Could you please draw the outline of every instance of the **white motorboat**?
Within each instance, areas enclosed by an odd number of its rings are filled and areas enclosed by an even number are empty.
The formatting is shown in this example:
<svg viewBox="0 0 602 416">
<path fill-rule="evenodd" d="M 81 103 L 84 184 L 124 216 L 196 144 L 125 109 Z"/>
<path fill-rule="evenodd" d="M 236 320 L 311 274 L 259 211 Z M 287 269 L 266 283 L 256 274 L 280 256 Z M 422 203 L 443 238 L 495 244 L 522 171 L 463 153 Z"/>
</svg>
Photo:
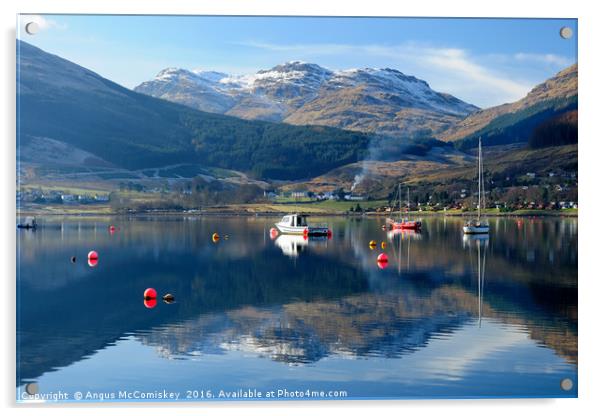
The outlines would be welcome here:
<svg viewBox="0 0 602 416">
<path fill-rule="evenodd" d="M 325 236 L 331 233 L 327 225 L 310 225 L 307 221 L 307 215 L 303 214 L 288 214 L 283 217 L 279 223 L 275 223 L 276 226 L 281 233 L 312 236 L 320 235 Z"/>
</svg>

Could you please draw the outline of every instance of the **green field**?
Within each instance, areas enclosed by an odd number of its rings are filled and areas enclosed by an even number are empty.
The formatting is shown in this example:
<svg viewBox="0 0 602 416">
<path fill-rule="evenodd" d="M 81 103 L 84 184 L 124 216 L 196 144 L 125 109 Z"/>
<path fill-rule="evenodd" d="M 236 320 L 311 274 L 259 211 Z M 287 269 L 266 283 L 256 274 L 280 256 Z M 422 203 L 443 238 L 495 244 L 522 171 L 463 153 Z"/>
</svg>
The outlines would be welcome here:
<svg viewBox="0 0 602 416">
<path fill-rule="evenodd" d="M 67 194 L 82 195 L 90 196 L 99 195 L 107 195 L 112 189 L 112 185 L 109 183 L 88 184 L 84 185 L 75 183 L 66 183 L 64 184 L 25 184 L 20 187 L 22 191 L 40 190 L 45 193 L 53 191 L 60 192 Z"/>
<path fill-rule="evenodd" d="M 377 200 L 355 201 L 346 201 L 327 200 L 323 201 L 317 202 L 310 204 L 319 207 L 327 211 L 348 211 L 352 208 L 355 209 L 359 205 L 363 210 L 370 209 L 375 209 L 375 208 L 388 206 L 388 200 Z"/>
</svg>

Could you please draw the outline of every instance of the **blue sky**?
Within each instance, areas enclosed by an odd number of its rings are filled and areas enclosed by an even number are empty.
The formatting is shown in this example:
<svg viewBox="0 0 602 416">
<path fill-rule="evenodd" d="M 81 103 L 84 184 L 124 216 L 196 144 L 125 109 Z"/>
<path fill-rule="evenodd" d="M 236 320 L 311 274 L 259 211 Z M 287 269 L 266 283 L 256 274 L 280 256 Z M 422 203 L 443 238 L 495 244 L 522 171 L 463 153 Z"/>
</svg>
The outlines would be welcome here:
<svg viewBox="0 0 602 416">
<path fill-rule="evenodd" d="M 368 67 L 390 67 L 425 80 L 436 90 L 450 93 L 481 108 L 516 100 L 523 96 L 534 86 L 577 60 L 577 23 L 575 19 L 456 19 L 378 18 L 231 17 L 165 16 L 22 15 L 20 19 L 19 37 L 45 50 L 75 62 L 129 88 L 152 78 L 164 67 L 216 70 L 234 74 L 250 73 L 292 60 L 313 62 L 331 69 L 342 69 Z M 31 20 L 37 21 L 41 29 L 35 36 L 26 35 L 22 27 Z M 575 36 L 567 41 L 559 36 L 559 29 L 564 26 L 572 27 Z"/>
</svg>

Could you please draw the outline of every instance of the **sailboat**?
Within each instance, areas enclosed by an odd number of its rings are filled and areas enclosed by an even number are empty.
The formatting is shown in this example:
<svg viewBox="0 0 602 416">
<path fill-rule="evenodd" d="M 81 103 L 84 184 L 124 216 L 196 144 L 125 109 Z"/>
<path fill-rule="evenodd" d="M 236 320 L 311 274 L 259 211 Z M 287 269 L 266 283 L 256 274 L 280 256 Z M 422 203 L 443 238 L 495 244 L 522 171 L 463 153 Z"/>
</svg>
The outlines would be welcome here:
<svg viewBox="0 0 602 416">
<path fill-rule="evenodd" d="M 478 195 L 477 218 L 468 220 L 463 227 L 464 234 L 489 234 L 489 225 L 487 220 L 481 220 L 481 210 L 482 200 L 484 201 L 483 167 L 482 164 L 482 154 L 481 139 L 479 136 L 478 157 L 477 165 L 478 175 Z"/>
<path fill-rule="evenodd" d="M 392 229 L 402 229 L 419 231 L 422 225 L 421 221 L 417 220 L 410 220 L 409 217 L 410 206 L 409 187 L 407 190 L 407 201 L 406 216 L 404 219 L 402 216 L 401 188 L 401 184 L 398 185 L 399 207 L 399 219 L 400 220 L 396 221 L 390 218 L 386 220 Z"/>
</svg>

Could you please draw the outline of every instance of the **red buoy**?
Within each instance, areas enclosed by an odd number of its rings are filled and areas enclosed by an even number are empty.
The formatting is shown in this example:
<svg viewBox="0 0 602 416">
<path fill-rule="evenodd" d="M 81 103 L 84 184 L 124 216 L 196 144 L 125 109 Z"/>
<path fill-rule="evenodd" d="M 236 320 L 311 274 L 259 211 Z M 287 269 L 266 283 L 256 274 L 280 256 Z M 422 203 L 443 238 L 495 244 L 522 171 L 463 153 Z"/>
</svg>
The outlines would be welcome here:
<svg viewBox="0 0 602 416">
<path fill-rule="evenodd" d="M 275 228 L 271 228 L 270 231 L 270 237 L 273 241 L 278 235 L 278 230 Z"/>
<path fill-rule="evenodd" d="M 150 309 L 154 308 L 157 304 L 157 299 L 144 299 L 144 305 L 145 307 Z"/>
<path fill-rule="evenodd" d="M 309 229 L 307 228 L 306 227 L 303 231 L 303 235 L 306 236 L 310 235 L 309 234 Z"/>
<path fill-rule="evenodd" d="M 386 261 L 377 261 L 377 265 L 380 269 L 384 269 L 388 267 L 388 262 Z"/>
<path fill-rule="evenodd" d="M 109 228 L 109 232 L 112 236 L 115 233 L 116 229 L 117 228 L 113 225 L 110 225 Z"/>
<path fill-rule="evenodd" d="M 377 260 L 378 263 L 387 263 L 388 261 L 388 256 L 384 253 L 382 253 L 378 255 Z"/>
<path fill-rule="evenodd" d="M 329 240 L 332 239 L 332 231 L 329 229 L 327 232 L 327 237 Z"/>
<path fill-rule="evenodd" d="M 95 251 L 93 250 L 88 253 L 88 259 L 91 260 L 98 260 L 98 253 Z"/>
<path fill-rule="evenodd" d="M 147 288 L 144 292 L 144 298 L 145 300 L 156 299 L 157 297 L 157 293 L 155 289 L 153 288 Z"/>
<path fill-rule="evenodd" d="M 88 259 L 88 265 L 91 267 L 96 267 L 96 266 L 98 263 L 98 259 Z"/>
</svg>

